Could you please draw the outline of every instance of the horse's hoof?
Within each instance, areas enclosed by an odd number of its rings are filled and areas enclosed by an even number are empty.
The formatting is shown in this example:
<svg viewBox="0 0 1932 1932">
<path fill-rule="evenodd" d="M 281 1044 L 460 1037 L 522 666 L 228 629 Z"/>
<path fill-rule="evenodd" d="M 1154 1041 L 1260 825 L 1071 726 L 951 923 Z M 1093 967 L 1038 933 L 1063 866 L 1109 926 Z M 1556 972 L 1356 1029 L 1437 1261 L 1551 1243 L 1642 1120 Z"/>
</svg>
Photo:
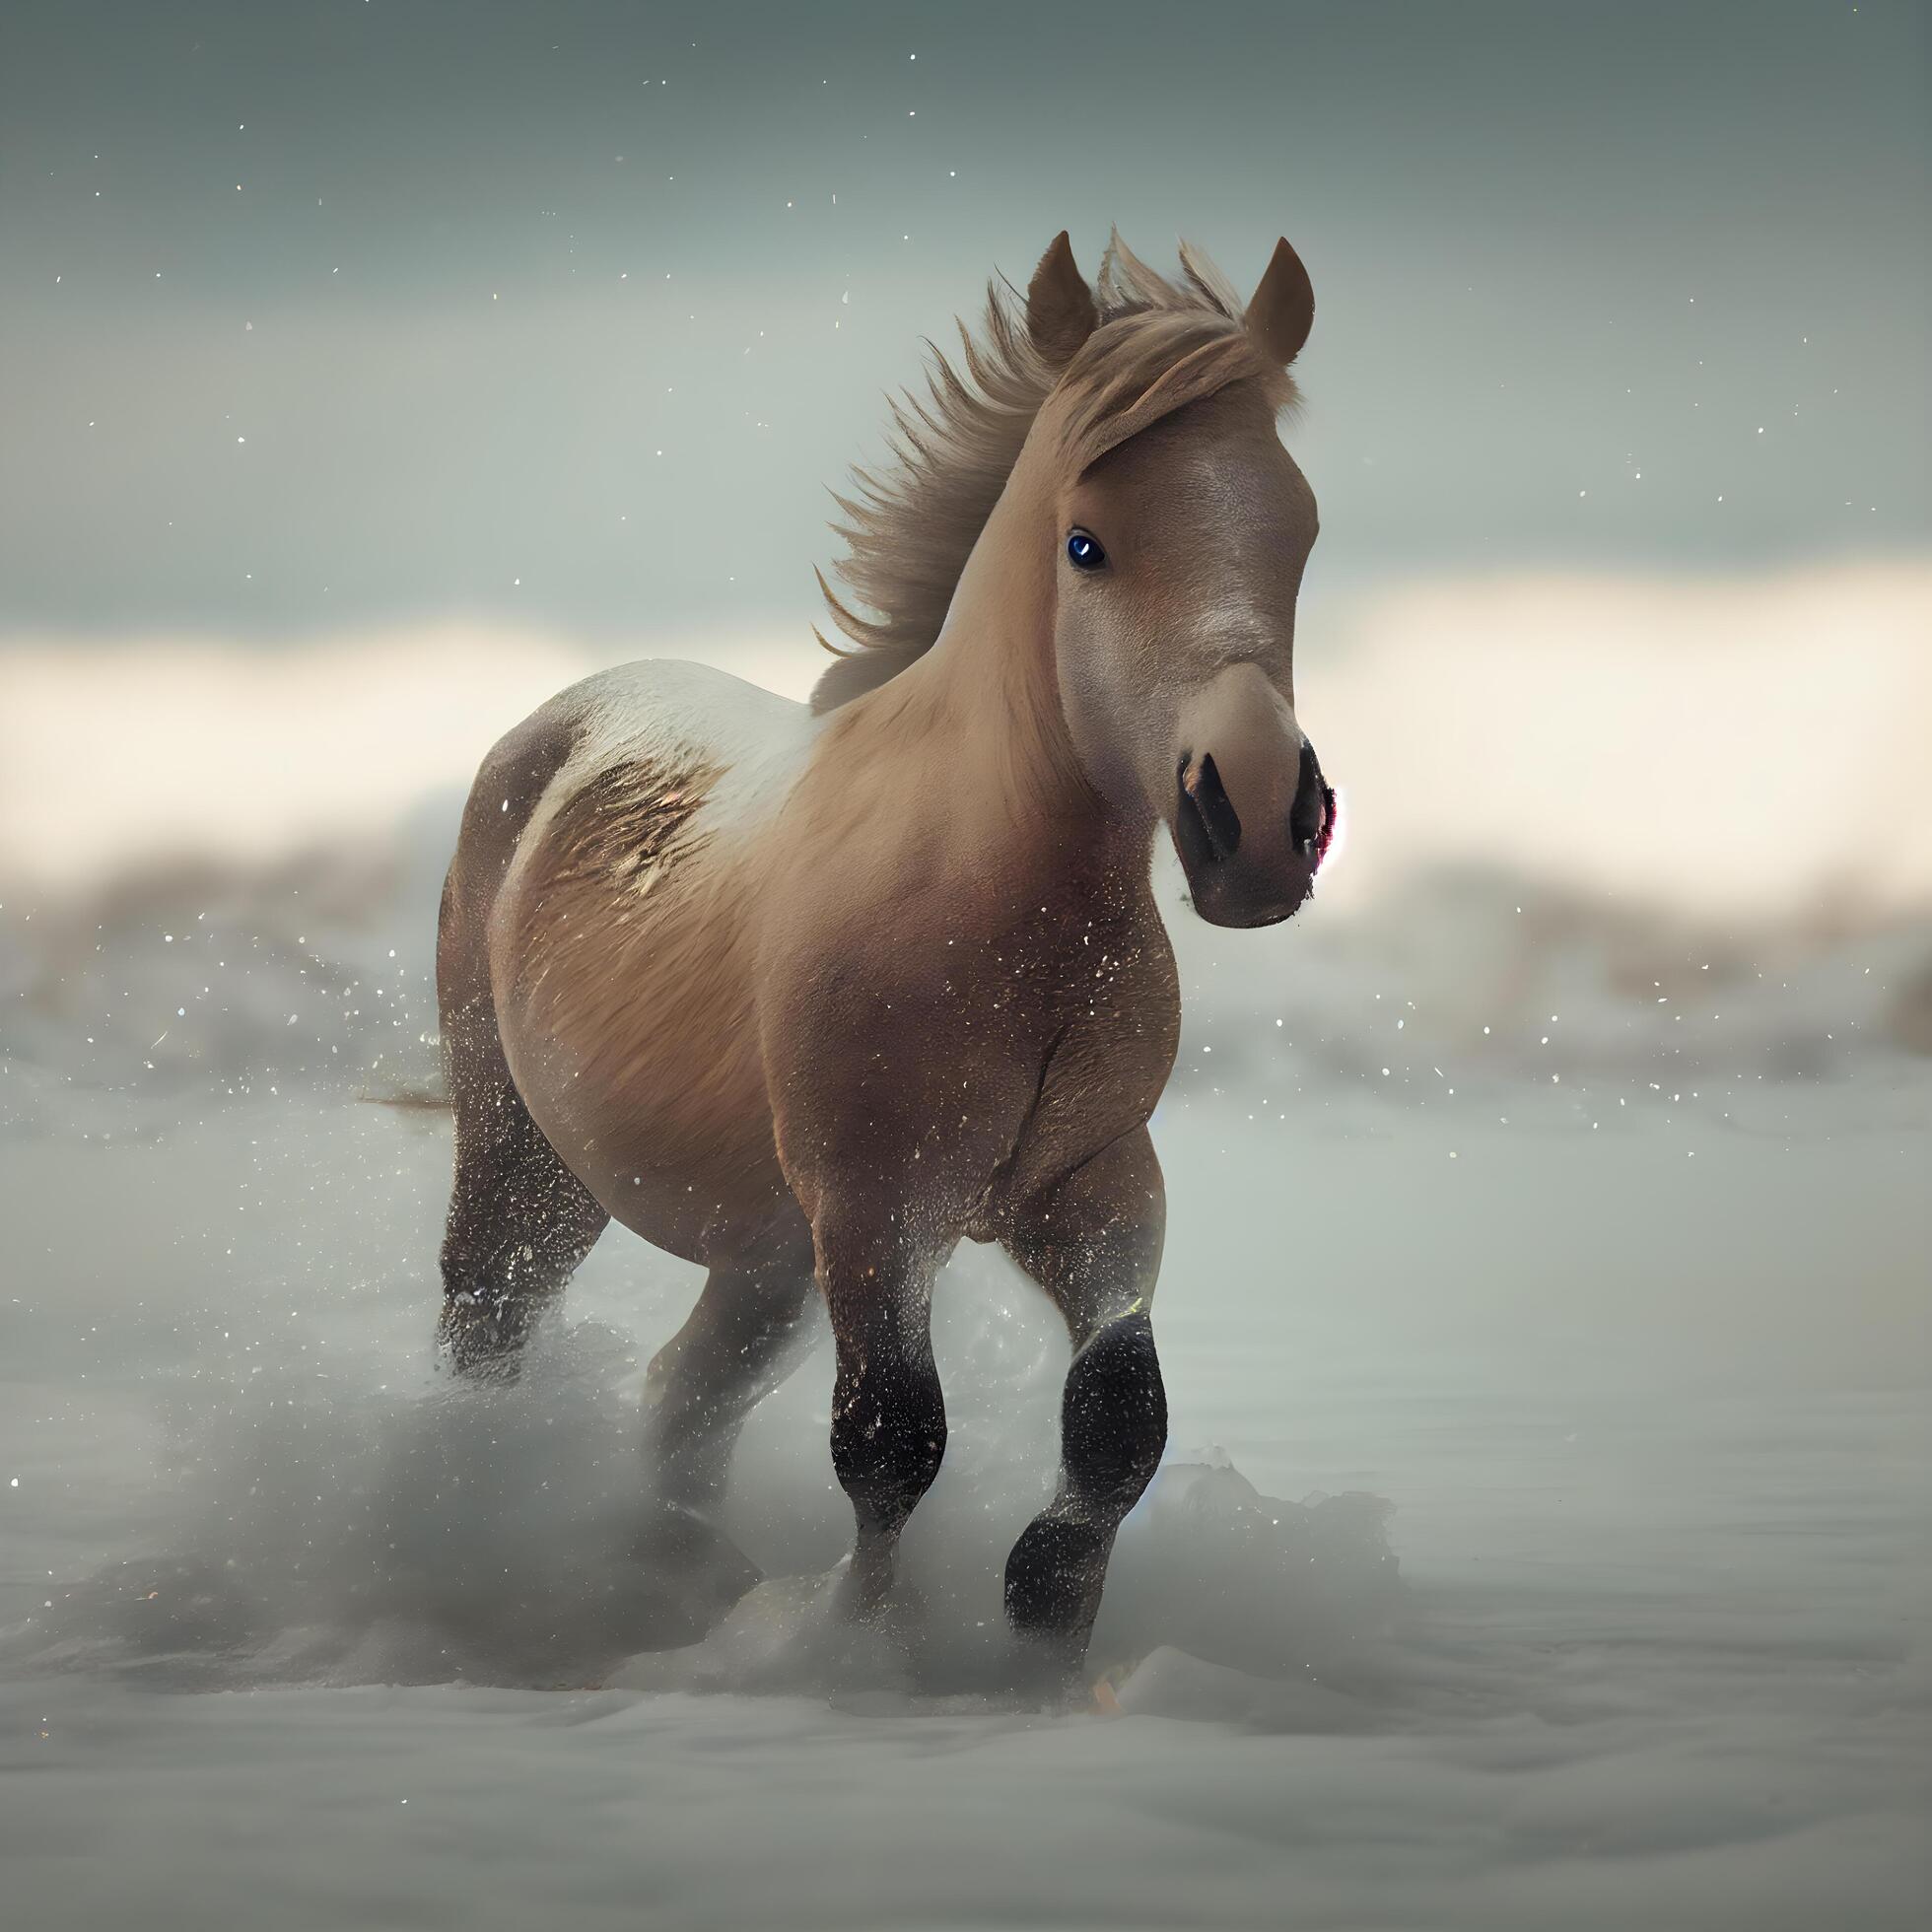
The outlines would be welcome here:
<svg viewBox="0 0 1932 1932">
<path fill-rule="evenodd" d="M 904 1649 L 926 1625 L 929 1605 L 919 1588 L 895 1577 L 881 1579 L 861 1575 L 848 1558 L 839 1573 L 832 1604 L 834 1622 L 876 1633 Z"/>
<path fill-rule="evenodd" d="M 1056 1632 L 1036 1631 L 1016 1632 L 1012 1661 L 1012 1689 L 1022 1702 L 1049 1713 L 1074 1714 L 1099 1710 L 1103 1690 L 1111 1696 L 1111 1685 L 1090 1675 L 1085 1664 L 1085 1645 Z"/>
<path fill-rule="evenodd" d="M 489 1303 L 478 1296 L 462 1293 L 447 1297 L 437 1331 L 437 1365 L 467 1381 L 509 1383 L 518 1379 L 521 1347 L 528 1326 L 527 1321 L 511 1313 L 508 1303 Z"/>
<path fill-rule="evenodd" d="M 700 1641 L 729 1611 L 764 1580 L 763 1573 L 722 1531 L 688 1509 L 668 1504 L 655 1513 L 639 1533 L 632 1552 L 639 1562 L 648 1567 L 664 1600 L 658 1648 Z"/>
</svg>

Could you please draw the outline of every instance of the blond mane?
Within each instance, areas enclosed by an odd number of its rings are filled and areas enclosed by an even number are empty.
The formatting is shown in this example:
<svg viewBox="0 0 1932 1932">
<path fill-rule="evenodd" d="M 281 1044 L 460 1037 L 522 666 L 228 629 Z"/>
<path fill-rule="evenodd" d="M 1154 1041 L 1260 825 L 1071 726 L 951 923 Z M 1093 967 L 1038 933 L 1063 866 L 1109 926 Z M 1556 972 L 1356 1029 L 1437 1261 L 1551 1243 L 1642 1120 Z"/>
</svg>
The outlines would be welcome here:
<svg viewBox="0 0 1932 1932">
<path fill-rule="evenodd" d="M 812 710 L 824 713 L 884 682 L 935 642 L 961 574 L 1044 403 L 1063 381 L 1069 388 L 1068 440 L 1061 456 L 1076 472 L 1168 414 L 1240 379 L 1255 380 L 1277 410 L 1296 397 L 1292 380 L 1266 356 L 1244 326 L 1240 300 L 1208 259 L 1185 242 L 1180 245 L 1181 280 L 1171 281 L 1139 260 L 1113 235 L 1094 289 L 1099 323 L 1069 362 L 1057 366 L 1030 339 L 1016 291 L 994 280 L 979 336 L 957 321 L 964 375 L 932 343 L 925 397 L 908 390 L 889 398 L 891 466 L 882 472 L 854 468 L 855 495 L 832 493 L 845 520 L 832 526 L 848 548 L 833 569 L 851 597 L 842 597 L 817 574 L 833 622 L 855 648 L 837 646 L 815 630 L 819 643 L 837 658 L 813 691 Z"/>
</svg>

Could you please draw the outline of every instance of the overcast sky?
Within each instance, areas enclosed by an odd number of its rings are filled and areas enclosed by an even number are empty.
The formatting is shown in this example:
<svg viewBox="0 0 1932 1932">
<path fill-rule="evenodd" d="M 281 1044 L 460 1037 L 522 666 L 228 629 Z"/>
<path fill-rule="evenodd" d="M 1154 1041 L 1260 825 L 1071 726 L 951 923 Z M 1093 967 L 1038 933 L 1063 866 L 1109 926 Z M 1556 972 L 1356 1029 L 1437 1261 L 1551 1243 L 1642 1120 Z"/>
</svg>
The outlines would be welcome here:
<svg viewBox="0 0 1932 1932">
<path fill-rule="evenodd" d="M 402 0 L 54 6 L 10 0 L 0 16 L 0 634 L 179 631 L 260 641 L 431 615 L 540 623 L 596 638 L 809 622 L 812 563 L 830 560 L 824 489 L 878 445 L 881 387 L 916 375 L 921 335 L 940 335 L 997 265 L 1018 280 L 1063 224 L 1091 273 L 1112 221 L 1152 260 L 1189 233 L 1245 286 L 1285 232 L 1311 266 L 1319 316 L 1300 370 L 1309 407 L 1288 435 L 1324 505 L 1316 588 L 1504 566 L 1740 571 L 1845 553 L 1921 551 L 1927 539 L 1928 105 L 1926 11 L 1894 4 L 1137 6 L 431 5 Z"/>
</svg>

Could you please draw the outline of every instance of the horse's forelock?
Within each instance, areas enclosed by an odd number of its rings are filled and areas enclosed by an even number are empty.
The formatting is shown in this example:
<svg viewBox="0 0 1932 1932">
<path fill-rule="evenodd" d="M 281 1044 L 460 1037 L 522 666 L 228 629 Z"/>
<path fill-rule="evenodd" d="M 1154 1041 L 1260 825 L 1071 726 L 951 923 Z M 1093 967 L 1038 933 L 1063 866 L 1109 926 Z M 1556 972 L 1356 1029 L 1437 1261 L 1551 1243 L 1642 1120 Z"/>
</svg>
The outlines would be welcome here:
<svg viewBox="0 0 1932 1932">
<path fill-rule="evenodd" d="M 1206 398 L 1240 380 L 1256 382 L 1272 408 L 1278 410 L 1295 401 L 1297 391 L 1285 372 L 1269 364 L 1239 322 L 1217 316 L 1145 311 L 1112 325 L 1125 333 L 1113 342 L 1102 341 L 1107 325 L 1088 341 L 1095 358 L 1088 368 L 1077 359 L 1066 378 L 1070 396 L 1063 457 L 1076 475 L 1105 454 L 1189 404 Z"/>
</svg>

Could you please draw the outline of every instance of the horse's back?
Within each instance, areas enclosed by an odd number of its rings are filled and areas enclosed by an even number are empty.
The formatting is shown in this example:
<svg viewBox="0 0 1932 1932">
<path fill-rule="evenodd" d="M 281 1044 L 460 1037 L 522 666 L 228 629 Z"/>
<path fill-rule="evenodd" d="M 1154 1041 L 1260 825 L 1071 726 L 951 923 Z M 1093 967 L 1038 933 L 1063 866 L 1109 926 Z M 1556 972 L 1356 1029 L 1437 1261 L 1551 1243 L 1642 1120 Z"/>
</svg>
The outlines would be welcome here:
<svg viewBox="0 0 1932 1932">
<path fill-rule="evenodd" d="M 715 1212 L 735 1219 L 725 1196 L 765 1197 L 777 1172 L 752 1017 L 748 936 L 753 847 L 804 765 L 816 726 L 805 707 L 707 665 L 651 659 L 600 672 L 561 693 L 503 738 L 485 759 L 470 796 L 446 903 L 442 973 L 447 1032 L 452 994 L 486 1003 L 518 1093 L 566 1162 L 616 1216 L 674 1252 L 699 1253 L 724 1235 Z"/>
<path fill-rule="evenodd" d="M 745 828 L 781 798 L 801 766 L 816 725 L 805 706 L 714 666 L 680 660 L 646 659 L 595 673 L 553 699 L 531 722 L 557 707 L 573 720 L 574 740 L 571 756 L 559 777 L 563 788 L 585 785 L 618 767 L 671 774 L 702 768 L 714 774 L 704 807 L 710 837 Z"/>
<path fill-rule="evenodd" d="M 645 659 L 599 671 L 557 694 L 501 738 L 483 758 L 465 807 L 451 876 L 451 892 L 468 902 L 457 910 L 489 919 L 508 877 L 536 852 L 541 833 L 559 807 L 600 782 L 608 791 L 617 772 L 643 779 L 704 773 L 707 787 L 699 812 L 706 837 L 742 835 L 780 801 L 803 761 L 814 725 L 806 707 L 712 666 L 679 660 Z"/>
</svg>

